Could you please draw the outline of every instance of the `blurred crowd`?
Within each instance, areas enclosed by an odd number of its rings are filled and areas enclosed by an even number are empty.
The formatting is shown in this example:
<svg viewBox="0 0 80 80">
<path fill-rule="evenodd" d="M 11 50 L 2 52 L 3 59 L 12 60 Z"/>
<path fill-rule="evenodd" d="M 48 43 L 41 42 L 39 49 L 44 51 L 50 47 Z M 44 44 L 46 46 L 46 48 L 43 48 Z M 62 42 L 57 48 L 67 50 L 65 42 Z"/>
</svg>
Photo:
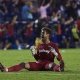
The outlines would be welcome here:
<svg viewBox="0 0 80 80">
<path fill-rule="evenodd" d="M 60 48 L 75 48 L 80 47 L 80 0 L 0 0 L 0 49 L 5 49 L 3 50 L 10 49 L 17 49 L 22 50 L 20 49 L 30 48 L 35 43 L 35 39 L 40 37 L 40 32 L 43 27 L 48 27 L 52 29 L 52 33 L 51 40 L 57 44 Z"/>
</svg>

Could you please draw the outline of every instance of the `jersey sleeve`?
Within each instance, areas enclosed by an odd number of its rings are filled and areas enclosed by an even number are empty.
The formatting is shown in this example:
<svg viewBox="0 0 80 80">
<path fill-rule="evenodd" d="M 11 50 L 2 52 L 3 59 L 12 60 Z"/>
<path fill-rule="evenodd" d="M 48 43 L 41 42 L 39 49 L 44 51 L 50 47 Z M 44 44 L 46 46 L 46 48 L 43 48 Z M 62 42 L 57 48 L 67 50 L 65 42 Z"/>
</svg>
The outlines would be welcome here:
<svg viewBox="0 0 80 80">
<path fill-rule="evenodd" d="M 61 61 L 62 59 L 62 57 L 59 51 L 59 49 L 57 45 L 55 43 L 53 46 L 53 51 L 52 51 L 56 57 L 58 61 Z"/>
</svg>

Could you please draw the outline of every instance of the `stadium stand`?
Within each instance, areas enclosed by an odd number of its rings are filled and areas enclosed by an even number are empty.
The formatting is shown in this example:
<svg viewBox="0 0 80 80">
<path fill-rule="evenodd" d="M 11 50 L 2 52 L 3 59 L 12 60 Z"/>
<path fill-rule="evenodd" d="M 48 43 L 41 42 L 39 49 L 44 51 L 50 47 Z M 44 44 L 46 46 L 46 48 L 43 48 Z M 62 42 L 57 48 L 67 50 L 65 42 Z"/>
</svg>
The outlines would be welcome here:
<svg viewBox="0 0 80 80">
<path fill-rule="evenodd" d="M 52 29 L 52 33 L 51 40 L 55 42 L 60 48 L 75 48 L 80 47 L 80 0 L 52 0 L 51 4 L 50 1 L 50 0 L 0 0 L 0 49 L 5 49 L 3 50 L 10 49 L 17 49 L 22 50 L 20 49 L 30 48 L 30 46 L 34 45 L 36 37 L 40 37 L 40 32 L 41 28 L 46 26 Z M 44 15 L 43 8 L 45 8 L 46 16 L 46 18 Z"/>
</svg>

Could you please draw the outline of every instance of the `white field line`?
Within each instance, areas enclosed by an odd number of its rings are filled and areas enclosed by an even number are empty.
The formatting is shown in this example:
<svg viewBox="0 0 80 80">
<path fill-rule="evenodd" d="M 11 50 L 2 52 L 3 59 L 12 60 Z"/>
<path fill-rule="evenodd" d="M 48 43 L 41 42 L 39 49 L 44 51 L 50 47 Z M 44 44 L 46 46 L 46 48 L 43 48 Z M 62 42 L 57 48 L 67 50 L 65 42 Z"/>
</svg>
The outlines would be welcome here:
<svg viewBox="0 0 80 80">
<path fill-rule="evenodd" d="M 54 76 L 60 75 L 61 76 L 61 75 L 65 75 L 65 76 L 71 76 L 71 75 L 74 76 L 77 75 L 80 76 L 80 74 L 77 73 L 77 74 L 76 73 L 50 73 L 50 74 L 47 73 L 38 73 L 38 75 L 40 74 L 40 75 L 53 75 Z M 0 74 L 21 74 L 21 73 L 17 73 L 15 72 L 13 73 L 13 72 L 3 72 L 3 73 L 1 72 Z M 37 74 L 33 72 L 33 73 L 26 73 L 26 74 Z M 22 73 L 23 74 L 23 73 Z"/>
</svg>

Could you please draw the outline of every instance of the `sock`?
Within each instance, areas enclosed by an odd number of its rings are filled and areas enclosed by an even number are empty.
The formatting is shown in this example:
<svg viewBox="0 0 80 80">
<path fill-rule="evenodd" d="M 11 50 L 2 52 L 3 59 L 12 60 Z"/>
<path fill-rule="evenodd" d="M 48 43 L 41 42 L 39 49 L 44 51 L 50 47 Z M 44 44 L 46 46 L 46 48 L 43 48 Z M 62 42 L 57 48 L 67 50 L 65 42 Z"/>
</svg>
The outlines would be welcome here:
<svg viewBox="0 0 80 80">
<path fill-rule="evenodd" d="M 8 68 L 8 72 L 16 72 L 21 70 L 25 68 L 25 63 L 20 63 L 20 64 L 12 66 Z"/>
</svg>

